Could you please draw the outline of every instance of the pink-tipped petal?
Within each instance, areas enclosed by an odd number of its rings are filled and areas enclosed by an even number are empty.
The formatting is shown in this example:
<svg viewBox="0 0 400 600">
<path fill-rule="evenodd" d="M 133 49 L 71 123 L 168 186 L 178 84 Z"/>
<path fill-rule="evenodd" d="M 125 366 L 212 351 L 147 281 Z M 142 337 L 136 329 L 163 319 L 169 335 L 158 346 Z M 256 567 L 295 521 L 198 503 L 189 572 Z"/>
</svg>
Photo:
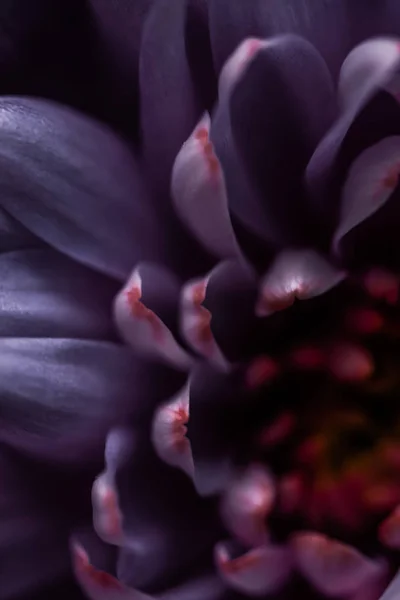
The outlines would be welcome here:
<svg viewBox="0 0 400 600">
<path fill-rule="evenodd" d="M 212 315 L 203 305 L 206 295 L 208 282 L 211 275 L 203 278 L 189 281 L 182 289 L 181 304 L 181 331 L 188 344 L 197 352 L 218 368 L 224 371 L 229 371 L 229 364 L 217 344 L 211 329 L 211 323 Z"/>
<path fill-rule="evenodd" d="M 87 551 L 79 544 L 74 541 L 71 545 L 72 558 L 74 573 L 77 580 L 87 595 L 92 600 L 153 600 L 150 596 L 129 588 L 122 584 L 114 577 L 104 571 L 99 570 L 91 564 Z"/>
<path fill-rule="evenodd" d="M 379 528 L 379 538 L 381 542 L 386 546 L 392 549 L 396 550 L 400 550 L 400 505 L 392 514 L 383 521 Z"/>
<path fill-rule="evenodd" d="M 115 302 L 115 317 L 121 336 L 136 350 L 147 355 L 156 357 L 182 370 L 188 369 L 192 363 L 192 359 L 177 342 L 169 329 L 155 312 L 147 307 L 141 300 L 142 296 L 145 291 L 139 265 L 133 272 L 127 283 L 118 295 Z"/>
<path fill-rule="evenodd" d="M 400 65 L 400 45 L 399 40 L 392 38 L 376 38 L 362 43 L 352 50 L 343 63 L 339 78 L 339 93 L 344 109 L 355 106 L 359 103 L 361 98 L 365 98 L 378 87 L 384 87 Z"/>
<path fill-rule="evenodd" d="M 209 137 L 210 129 L 210 118 L 207 113 L 196 127 L 188 140 L 182 147 L 176 158 L 172 174 L 171 189 L 176 211 L 186 225 L 202 244 L 211 252 L 220 258 L 226 258 L 241 255 L 230 219 L 225 181 L 221 165 Z"/>
<path fill-rule="evenodd" d="M 333 240 L 333 248 L 336 254 L 340 254 L 344 238 L 385 205 L 398 185 L 400 173 L 400 136 L 393 136 L 384 139 L 366 150 L 356 159 L 352 165 L 342 192 L 340 221 Z"/>
<path fill-rule="evenodd" d="M 219 96 L 220 98 L 228 95 L 249 64 L 261 49 L 267 47 L 268 43 L 267 41 L 256 38 L 248 38 L 243 41 L 231 55 L 226 62 L 221 72 L 219 80 Z"/>
<path fill-rule="evenodd" d="M 330 597 L 350 597 L 370 581 L 375 581 L 377 576 L 381 574 L 384 568 L 382 563 L 368 558 L 355 549 L 341 542 L 331 539 L 323 534 L 312 532 L 301 532 L 293 536 L 292 545 L 297 566 L 300 571 L 312 584 L 319 592 Z"/>
<path fill-rule="evenodd" d="M 163 461 L 172 466 L 180 468 L 192 478 L 194 473 L 193 459 L 189 440 L 186 436 L 186 425 L 189 419 L 189 412 L 190 408 L 189 404 L 190 382 L 173 398 L 157 409 L 154 418 L 152 428 L 152 441 L 157 454 Z"/>
<path fill-rule="evenodd" d="M 258 546 L 266 543 L 268 537 L 266 525 L 266 519 L 273 506 L 275 499 L 275 486 L 271 475 L 262 465 L 252 465 L 234 481 L 225 494 L 222 500 L 221 513 L 225 524 L 229 531 L 239 540 L 246 544 L 253 546 Z"/>
<path fill-rule="evenodd" d="M 296 299 L 303 300 L 315 297 L 324 293 L 342 281 L 345 276 L 343 272 L 338 270 L 313 250 L 289 250 L 283 252 L 279 255 L 262 281 L 259 297 L 256 307 L 256 314 L 261 317 L 270 315 L 274 312 L 291 306 Z"/>
<path fill-rule="evenodd" d="M 107 473 L 104 473 L 95 480 L 92 490 L 93 520 L 96 531 L 103 540 L 111 544 L 122 545 L 123 541 L 122 517 L 119 505 L 118 495 L 113 480 Z"/>
<path fill-rule="evenodd" d="M 275 593 L 283 587 L 288 579 L 292 569 L 291 551 L 285 546 L 264 545 L 250 550 L 236 558 L 232 558 L 230 553 L 229 544 L 222 542 L 215 547 L 215 559 L 220 575 L 230 587 L 252 597 L 258 597 Z"/>
</svg>

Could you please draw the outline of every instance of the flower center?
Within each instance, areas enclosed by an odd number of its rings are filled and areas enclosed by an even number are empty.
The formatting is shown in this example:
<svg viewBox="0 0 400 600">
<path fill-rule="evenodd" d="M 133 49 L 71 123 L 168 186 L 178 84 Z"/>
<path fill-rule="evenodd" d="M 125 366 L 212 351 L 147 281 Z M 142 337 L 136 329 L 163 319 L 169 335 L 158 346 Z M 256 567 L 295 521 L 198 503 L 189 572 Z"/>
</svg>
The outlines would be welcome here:
<svg viewBox="0 0 400 600">
<path fill-rule="evenodd" d="M 328 534 L 354 541 L 361 536 L 377 540 L 379 524 L 400 505 L 400 314 L 398 307 L 399 278 L 388 272 L 376 270 L 342 283 L 334 290 L 312 301 L 296 302 L 292 308 L 286 310 L 288 330 L 281 334 L 281 349 L 253 361 L 247 371 L 247 380 L 250 388 L 254 385 L 256 400 L 252 406 L 253 416 L 261 426 L 251 444 L 251 459 L 267 464 L 277 479 L 277 500 L 275 512 L 269 519 L 269 526 L 277 529 L 277 534 L 297 528 L 312 528 Z"/>
</svg>

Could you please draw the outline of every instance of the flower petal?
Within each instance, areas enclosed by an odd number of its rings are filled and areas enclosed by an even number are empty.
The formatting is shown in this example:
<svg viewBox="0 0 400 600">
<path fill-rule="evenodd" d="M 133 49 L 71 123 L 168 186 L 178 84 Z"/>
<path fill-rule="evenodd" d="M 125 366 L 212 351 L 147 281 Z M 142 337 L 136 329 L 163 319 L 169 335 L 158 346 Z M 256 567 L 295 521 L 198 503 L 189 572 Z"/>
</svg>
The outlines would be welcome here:
<svg viewBox="0 0 400 600">
<path fill-rule="evenodd" d="M 198 497 L 190 480 L 178 470 L 169 468 L 155 456 L 149 442 L 147 431 L 143 433 L 141 426 L 137 432 L 126 429 L 117 429 L 110 434 L 106 448 L 107 476 L 114 479 L 123 532 L 122 541 L 118 555 L 117 574 L 122 584 L 150 591 L 164 589 L 200 560 L 215 541 L 218 529 L 213 506 Z"/>
<path fill-rule="evenodd" d="M 79 340 L 24 338 L 1 338 L 0 343 L 0 380 L 1 414 L 0 440 L 18 448 L 52 461 L 71 461 L 90 462 L 101 449 L 104 434 L 117 419 L 132 412 L 132 396 L 138 374 L 129 351 L 112 343 Z"/>
<path fill-rule="evenodd" d="M 290 250 L 280 253 L 261 283 L 260 295 L 256 307 L 256 315 L 261 316 L 267 316 L 278 310 L 291 306 L 296 299 L 303 300 L 319 296 L 338 284 L 345 277 L 345 273 L 338 270 L 319 254 L 312 250 Z"/>
<path fill-rule="evenodd" d="M 348 166 L 361 151 L 374 144 L 387 135 L 399 132 L 400 121 L 398 104 L 388 94 L 382 92 L 389 84 L 394 73 L 400 64 L 400 49 L 397 40 L 384 38 L 367 41 L 353 50 L 343 65 L 339 82 L 344 110 L 317 147 L 306 169 L 306 184 L 312 201 L 320 216 L 326 219 L 336 218 L 337 206 L 336 199 Z"/>
<path fill-rule="evenodd" d="M 292 543 L 297 566 L 301 572 L 313 585 L 320 593 L 335 597 L 350 596 L 357 593 L 360 588 L 370 581 L 375 581 L 376 577 L 386 570 L 382 562 L 369 559 L 352 547 L 318 533 L 308 532 L 303 532 L 295 535 Z"/>
<path fill-rule="evenodd" d="M 0 279 L 2 283 L 0 294 L 0 335 L 4 337 L 65 337 L 87 339 L 105 339 L 115 337 L 110 311 L 116 290 L 116 286 L 114 282 L 74 262 L 50 248 L 42 249 L 18 250 L 0 254 Z"/>
<path fill-rule="evenodd" d="M 29 230 L 24 227 L 3 209 L 0 209 L 0 252 L 4 252 L 22 249 L 27 247 L 31 248 L 44 246 L 42 241 L 32 234 Z"/>
<path fill-rule="evenodd" d="M 275 486 L 271 475 L 262 465 L 252 465 L 242 472 L 227 490 L 222 498 L 221 513 L 227 528 L 241 542 L 250 546 L 258 546 L 266 543 L 267 539 L 266 519 L 273 506 L 276 493 Z"/>
<path fill-rule="evenodd" d="M 229 370 L 229 364 L 215 340 L 211 327 L 212 315 L 203 304 L 206 297 L 208 283 L 210 275 L 187 282 L 182 288 L 181 301 L 181 311 L 180 315 L 182 336 L 193 349 L 196 352 L 203 356 L 212 364 L 217 368 L 225 372 Z"/>
<path fill-rule="evenodd" d="M 385 519 L 379 528 L 379 538 L 381 542 L 388 547 L 396 550 L 400 550 L 400 507 L 399 507 Z"/>
<path fill-rule="evenodd" d="M 380 598 L 379 600 L 397 600 L 400 590 L 400 573 L 398 573 Z"/>
<path fill-rule="evenodd" d="M 346 255 L 347 260 L 366 260 L 375 249 L 376 259 L 387 259 L 390 263 L 392 252 L 396 253 L 397 234 L 399 215 L 397 207 L 398 181 L 400 174 L 400 136 L 393 136 L 385 139 L 364 151 L 355 161 L 350 170 L 343 190 L 340 221 L 334 236 L 333 245 L 334 251 L 341 256 Z"/>
<path fill-rule="evenodd" d="M 231 71 L 237 79 L 235 86 L 229 81 L 230 95 L 225 102 L 228 106 L 233 145 L 239 155 L 241 164 L 256 191 L 250 198 L 234 191 L 235 183 L 230 181 L 232 168 L 226 158 L 225 139 L 213 134 L 216 152 L 224 169 L 231 212 L 252 231 L 261 238 L 280 243 L 304 238 L 308 224 L 301 184 L 303 173 L 314 148 L 333 119 L 335 112 L 333 86 L 328 70 L 322 59 L 309 43 L 292 35 L 271 39 L 267 44 L 254 40 L 249 41 L 246 57 L 246 68 L 230 69 L 230 62 L 241 64 L 244 42 L 235 53 L 240 56 L 231 58 L 221 75 L 221 87 L 225 90 Z M 238 177 L 234 172 L 233 179 Z"/>
<path fill-rule="evenodd" d="M 231 557 L 229 547 L 226 543 L 220 542 L 215 549 L 215 559 L 220 574 L 229 586 L 252 597 L 257 597 L 275 593 L 283 587 L 289 578 L 292 568 L 291 551 L 285 546 L 276 546 L 270 545 L 260 546 L 250 550 L 236 558 Z"/>
<path fill-rule="evenodd" d="M 176 156 L 181 146 L 188 137 L 200 115 L 202 110 L 197 101 L 186 54 L 185 43 L 185 23 L 187 4 L 184 0 L 159 0 L 153 6 L 145 25 L 143 33 L 139 68 L 141 117 L 143 146 L 143 153 L 146 165 L 151 172 L 153 186 L 164 191 L 169 187 L 171 169 Z"/>
<path fill-rule="evenodd" d="M 189 440 L 186 436 L 186 425 L 189 419 L 189 402 L 190 386 L 189 381 L 182 390 L 173 398 L 157 408 L 154 417 L 152 429 L 152 441 L 156 452 L 163 461 L 172 466 L 180 468 L 192 478 L 194 475 L 193 459 Z"/>
<path fill-rule="evenodd" d="M 192 360 L 188 353 L 179 345 L 165 322 L 166 320 L 173 321 L 178 312 L 179 286 L 172 273 L 156 265 L 142 263 L 137 266 L 116 299 L 114 308 L 116 321 L 122 337 L 137 351 L 145 355 L 157 358 L 180 369 L 185 370 L 191 366 Z"/>
<path fill-rule="evenodd" d="M 254 308 L 257 296 L 257 278 L 251 267 L 240 261 L 230 260 L 222 262 L 214 268 L 208 276 L 203 305 L 211 316 L 211 331 L 218 346 L 229 361 L 234 362 L 243 359 L 249 351 L 254 353 L 254 341 L 259 330 L 259 321 L 254 314 Z"/>
<path fill-rule="evenodd" d="M 151 212 L 134 158 L 127 146 L 108 128 L 68 108 L 38 99 L 2 97 L 0 101 L 0 134 L 1 206 L 37 236 L 67 255 L 108 275 L 124 279 L 129 272 L 133 261 L 143 256 L 162 258 L 166 251 L 162 244 L 162 237 L 155 243 L 160 232 L 156 225 L 158 217 Z"/>
<path fill-rule="evenodd" d="M 214 152 L 212 144 L 209 139 L 210 125 L 210 119 L 207 113 L 197 126 L 188 140 L 182 147 L 176 158 L 172 174 L 172 194 L 177 212 L 188 227 L 206 248 L 218 257 L 226 257 L 240 255 L 240 250 L 237 243 L 230 219 L 224 176 L 219 161 Z"/>
</svg>

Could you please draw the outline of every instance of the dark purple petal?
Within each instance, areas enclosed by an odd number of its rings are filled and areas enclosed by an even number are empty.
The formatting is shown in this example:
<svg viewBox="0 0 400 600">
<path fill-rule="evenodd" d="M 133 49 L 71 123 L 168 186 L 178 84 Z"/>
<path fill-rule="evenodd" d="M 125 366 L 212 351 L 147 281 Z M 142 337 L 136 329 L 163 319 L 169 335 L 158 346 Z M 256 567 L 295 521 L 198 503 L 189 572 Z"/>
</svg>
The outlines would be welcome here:
<svg viewBox="0 0 400 600">
<path fill-rule="evenodd" d="M 191 357 L 179 343 L 173 335 L 178 314 L 179 285 L 173 274 L 164 268 L 148 263 L 140 263 L 135 269 L 115 300 L 115 318 L 121 335 L 132 347 L 136 352 L 145 356 L 154 357 L 165 363 L 170 364 L 181 370 L 188 370 L 193 362 Z"/>
<path fill-rule="evenodd" d="M 140 401 L 140 395 L 134 395 L 135 387 L 140 385 L 140 375 L 128 350 L 111 343 L 68 339 L 2 338 L 0 342 L 1 357 L 0 372 L 1 418 L 0 439 L 16 447 L 52 461 L 91 461 L 100 450 L 104 433 L 116 420 L 134 411 L 136 400 Z"/>
<path fill-rule="evenodd" d="M 154 5 L 144 28 L 140 59 L 140 83 L 141 117 L 143 152 L 145 162 L 152 175 L 152 184 L 158 189 L 166 190 L 169 186 L 170 175 L 174 159 L 184 141 L 187 139 L 201 114 L 201 107 L 196 98 L 186 54 L 185 41 L 186 0 L 158 0 Z"/>
<path fill-rule="evenodd" d="M 217 343 L 228 359 L 233 362 L 243 359 L 252 347 L 254 343 L 254 335 L 259 324 L 254 312 L 257 295 L 257 279 L 249 267 L 242 263 L 234 261 L 227 261 L 218 265 L 210 274 L 207 285 L 204 305 L 211 315 L 211 329 Z"/>
<path fill-rule="evenodd" d="M 382 596 L 381 595 L 380 600 L 396 600 L 398 596 L 400 589 L 400 574 L 398 574 L 393 580 Z"/>
<path fill-rule="evenodd" d="M 42 241 L 31 233 L 29 230 L 24 227 L 10 215 L 2 209 L 0 211 L 0 252 L 4 252 L 28 248 L 36 248 L 44 245 Z"/>
<path fill-rule="evenodd" d="M 0 255 L 0 278 L 1 282 L 0 301 L 1 306 L 0 317 L 0 336 L 5 337 L 31 337 L 105 339 L 115 338 L 110 310 L 116 289 L 114 282 L 72 261 L 66 257 L 49 248 L 9 251 Z"/>
<path fill-rule="evenodd" d="M 112 433 L 114 437 L 107 445 L 107 474 L 114 473 L 120 508 L 122 514 L 123 544 L 120 549 L 118 564 L 118 576 L 123 584 L 151 592 L 173 586 L 176 578 L 204 558 L 204 552 L 211 551 L 211 545 L 216 538 L 216 532 L 213 514 L 209 505 L 198 498 L 187 476 L 174 469 L 169 468 L 158 460 L 149 446 L 147 436 L 132 434 L 129 442 L 129 430 L 118 430 Z"/>
<path fill-rule="evenodd" d="M 210 24 L 213 52 L 217 67 L 221 69 L 223 64 L 243 38 L 252 36 L 263 37 L 267 38 L 284 33 L 296 33 L 310 40 L 321 53 L 333 72 L 337 73 L 341 63 L 346 54 L 353 45 L 349 30 L 352 9 L 347 7 L 345 0 L 334 2 L 322 3 L 317 0 L 289 0 L 283 3 L 279 0 L 253 0 L 249 2 L 245 0 L 237 0 L 234 4 L 228 0 L 210 0 Z"/>
<path fill-rule="evenodd" d="M 387 136 L 400 133 L 400 107 L 393 97 L 386 91 L 390 86 L 396 69 L 400 63 L 399 43 L 395 40 L 383 38 L 366 42 L 353 50 L 347 58 L 342 68 L 339 84 L 339 92 L 341 97 L 342 113 L 317 147 L 307 167 L 305 178 L 306 187 L 310 194 L 312 204 L 317 211 L 320 218 L 332 226 L 337 216 L 340 190 L 349 166 L 360 152 Z"/>
<path fill-rule="evenodd" d="M 23 597 L 30 598 L 50 582 L 68 575 L 69 567 L 67 549 L 67 541 L 66 522 L 57 522 L 52 510 L 40 499 L 40 480 L 36 480 L 36 487 L 33 487 L 30 478 L 31 471 L 24 472 L 2 447 L 0 451 L 0 552 L 1 574 L 1 600 L 12 600 Z"/>
<path fill-rule="evenodd" d="M 340 221 L 334 236 L 333 245 L 334 251 L 348 263 L 360 265 L 372 261 L 392 265 L 398 265 L 400 258 L 398 247 L 399 211 L 398 207 L 399 193 L 398 187 L 400 152 L 400 136 L 393 136 L 384 139 L 380 142 L 364 151 L 355 161 L 351 167 L 342 192 Z"/>
<path fill-rule="evenodd" d="M 258 193 L 259 200 L 250 204 L 248 197 L 236 192 L 230 193 L 233 186 L 230 182 L 231 169 L 224 164 L 224 138 L 215 139 L 216 152 L 223 165 L 226 178 L 230 211 L 258 235 L 278 243 L 287 240 L 304 239 L 306 223 L 305 206 L 301 185 L 302 175 L 314 148 L 331 122 L 335 113 L 333 87 L 329 72 L 321 57 L 307 42 L 293 36 L 272 39 L 259 47 L 236 83 L 227 88 L 230 93 L 229 108 L 232 140 L 242 164 Z M 224 82 L 225 68 L 221 75 L 221 83 Z"/>
<path fill-rule="evenodd" d="M 156 225 L 157 219 L 151 212 L 135 161 L 128 148 L 107 128 L 67 108 L 39 100 L 23 98 L 2 98 L 0 102 L 0 136 L 1 206 L 36 235 L 71 257 L 111 276 L 124 279 L 130 271 L 133 262 L 142 256 L 163 258 L 166 251 Z"/>
<path fill-rule="evenodd" d="M 191 373 L 189 393 L 189 411 L 188 432 L 187 436 L 190 442 L 194 467 L 194 481 L 196 488 L 201 495 L 213 495 L 224 490 L 235 474 L 235 465 L 236 453 L 240 451 L 241 426 L 243 422 L 238 417 L 238 407 L 244 408 L 240 403 L 244 400 L 239 375 L 235 373 L 226 376 L 205 365 L 199 365 Z"/>
</svg>

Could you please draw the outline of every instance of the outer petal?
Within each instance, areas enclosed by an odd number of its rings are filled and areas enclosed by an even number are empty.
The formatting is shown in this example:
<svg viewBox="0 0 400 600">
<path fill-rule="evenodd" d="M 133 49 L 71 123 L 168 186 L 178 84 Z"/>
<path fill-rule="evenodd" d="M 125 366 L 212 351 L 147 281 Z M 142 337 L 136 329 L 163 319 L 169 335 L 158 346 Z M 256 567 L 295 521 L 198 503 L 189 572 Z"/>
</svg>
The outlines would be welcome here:
<svg viewBox="0 0 400 600">
<path fill-rule="evenodd" d="M 292 569 L 292 562 L 290 549 L 284 546 L 275 546 L 271 545 L 259 546 L 236 558 L 231 558 L 229 550 L 225 543 L 219 543 L 215 550 L 215 558 L 220 574 L 229 586 L 252 597 L 261 597 L 278 592 L 287 582 Z"/>
<path fill-rule="evenodd" d="M 132 412 L 137 371 L 128 351 L 114 344 L 105 342 L 61 339 L 15 338 L 1 338 L 0 343 L 1 359 L 0 366 L 0 393 L 1 399 L 0 440 L 51 461 L 91 461 L 100 448 L 105 431 L 119 418 Z"/>
<path fill-rule="evenodd" d="M 47 337 L 52 338 L 61 337 L 103 339 L 114 337 L 113 324 L 109 314 L 116 288 L 114 282 L 91 271 L 49 248 L 43 249 L 19 250 L 0 254 L 0 278 L 1 282 L 0 301 L 0 335 L 4 337 Z"/>
<path fill-rule="evenodd" d="M 35 234 L 69 256 L 109 275 L 121 278 L 127 277 L 133 261 L 145 254 L 148 258 L 165 254 L 161 237 L 155 245 L 157 235 L 156 216 L 152 214 L 133 157 L 128 148 L 107 128 L 67 108 L 37 99 L 3 97 L 0 102 L 0 138 L 1 206 Z"/>
<path fill-rule="evenodd" d="M 141 117 L 144 157 L 147 167 L 151 170 L 153 183 L 157 189 L 166 190 L 169 186 L 170 174 L 174 160 L 182 144 L 188 137 L 201 113 L 201 108 L 196 99 L 185 49 L 185 32 L 186 0 L 159 0 L 154 5 L 144 29 L 141 49 L 140 64 Z"/>
<path fill-rule="evenodd" d="M 155 357 L 182 370 L 188 369 L 192 363 L 190 355 L 181 347 L 167 325 L 173 325 L 178 313 L 179 286 L 173 274 L 159 266 L 143 263 L 137 266 L 115 301 L 115 317 L 122 337 L 137 351 L 142 354 Z"/>
<path fill-rule="evenodd" d="M 32 234 L 29 230 L 24 227 L 3 209 L 0 209 L 0 252 L 22 249 L 26 247 L 40 247 L 44 245 L 42 241 Z"/>
<path fill-rule="evenodd" d="M 359 589 L 370 582 L 374 583 L 377 577 L 386 572 L 386 567 L 382 562 L 373 560 L 364 556 L 355 549 L 342 543 L 328 538 L 322 534 L 305 532 L 294 535 L 293 545 L 296 563 L 301 572 L 316 588 L 319 592 L 332 597 L 350 597 L 356 594 Z"/>
<path fill-rule="evenodd" d="M 209 138 L 210 126 L 210 119 L 207 113 L 197 126 L 188 140 L 182 147 L 176 158 L 172 174 L 172 194 L 177 212 L 188 227 L 204 245 L 207 249 L 220 258 L 238 255 L 240 252 L 230 219 L 224 175 Z"/>
<path fill-rule="evenodd" d="M 400 213 L 397 206 L 398 194 L 398 180 L 400 173 L 400 136 L 385 138 L 385 139 L 364 151 L 352 165 L 343 190 L 340 221 L 333 240 L 333 248 L 336 253 L 343 256 L 352 261 L 363 261 L 375 255 L 375 260 L 395 261 L 399 259 L 397 248 Z"/>
</svg>

